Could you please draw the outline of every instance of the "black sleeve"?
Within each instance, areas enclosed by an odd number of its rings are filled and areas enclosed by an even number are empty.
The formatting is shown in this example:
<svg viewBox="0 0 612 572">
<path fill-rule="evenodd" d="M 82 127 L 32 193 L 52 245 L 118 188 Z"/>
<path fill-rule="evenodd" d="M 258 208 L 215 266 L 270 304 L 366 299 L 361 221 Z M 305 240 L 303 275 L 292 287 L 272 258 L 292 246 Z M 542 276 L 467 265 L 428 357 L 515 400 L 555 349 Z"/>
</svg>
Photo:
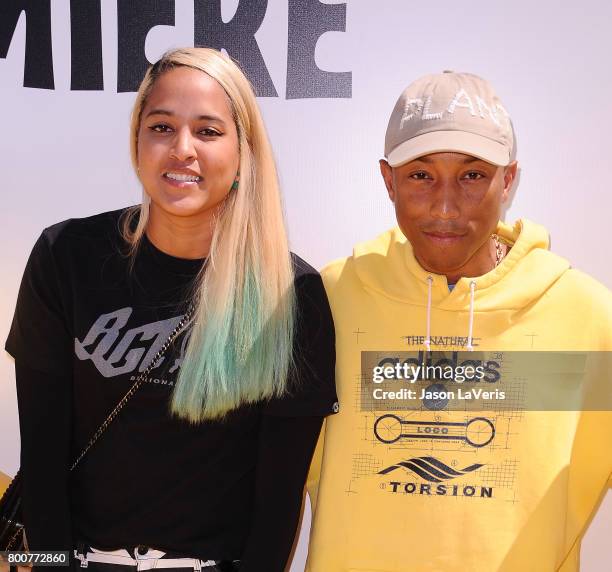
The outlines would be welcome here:
<svg viewBox="0 0 612 572">
<path fill-rule="evenodd" d="M 5 348 L 16 360 L 38 371 L 63 376 L 71 369 L 74 340 L 69 330 L 65 305 L 62 300 L 59 274 L 44 231 L 34 246 L 27 263 L 20 286 L 15 313 Z"/>
<path fill-rule="evenodd" d="M 21 444 L 22 504 L 23 516 L 29 549 L 34 551 L 53 550 L 70 551 L 73 545 L 69 504 L 68 483 L 70 455 L 71 413 L 70 381 L 57 376 L 36 371 L 21 363 L 16 361 L 17 394 L 18 398 Z M 37 566 L 35 570 L 53 572 L 57 569 Z"/>
<path fill-rule="evenodd" d="M 263 415 L 260 432 L 253 514 L 250 531 L 239 572 L 284 572 L 292 548 L 300 518 L 305 480 L 323 420 L 322 416 L 277 417 Z"/>
<path fill-rule="evenodd" d="M 296 302 L 296 324 L 293 348 L 294 366 L 289 375 L 287 392 L 283 397 L 270 400 L 266 405 L 265 414 L 283 416 L 325 416 L 338 412 L 338 401 L 335 388 L 335 331 L 330 307 L 320 274 L 300 260 L 302 266 L 297 269 L 295 282 Z"/>
<path fill-rule="evenodd" d="M 21 469 L 23 481 L 22 504 L 28 544 L 31 550 L 70 550 L 72 544 L 68 489 L 68 470 L 71 442 L 72 358 L 73 339 L 69 331 L 67 318 L 61 294 L 59 275 L 44 231 L 33 248 L 22 279 L 12 325 L 5 348 L 15 359 L 15 364 L 21 440 Z"/>
</svg>

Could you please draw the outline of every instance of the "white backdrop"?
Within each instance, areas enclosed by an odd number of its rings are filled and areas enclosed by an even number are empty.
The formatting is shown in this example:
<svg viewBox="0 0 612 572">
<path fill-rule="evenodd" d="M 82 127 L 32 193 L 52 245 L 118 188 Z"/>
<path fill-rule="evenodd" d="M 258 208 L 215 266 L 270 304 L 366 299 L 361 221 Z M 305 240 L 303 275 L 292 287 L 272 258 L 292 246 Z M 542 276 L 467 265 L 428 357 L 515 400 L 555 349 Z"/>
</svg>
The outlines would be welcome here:
<svg viewBox="0 0 612 572">
<path fill-rule="evenodd" d="M 512 116 L 517 136 L 521 178 L 506 220 L 526 217 L 548 226 L 554 250 L 611 288 L 612 269 L 605 227 L 612 207 L 608 171 L 612 125 L 612 37 L 607 26 L 612 20 L 612 4 L 603 0 L 567 3 L 558 0 L 498 2 L 479 0 L 414 2 L 407 0 L 346 1 L 346 32 L 328 32 L 319 39 L 315 53 L 317 65 L 323 70 L 352 73 L 352 98 L 285 99 L 289 2 L 270 0 L 257 40 L 279 98 L 259 98 L 279 165 L 293 250 L 318 267 L 330 259 L 349 254 L 353 243 L 371 237 L 394 223 L 393 212 L 378 172 L 387 118 L 401 89 L 418 76 L 447 69 L 473 72 L 491 80 Z M 4 274 L 0 287 L 0 339 L 6 340 L 21 275 L 31 248 L 42 228 L 65 218 L 84 216 L 138 202 L 141 191 L 129 165 L 128 124 L 134 93 L 117 93 L 117 5 L 111 0 L 102 2 L 102 38 L 105 91 L 70 91 L 70 1 L 53 0 L 51 13 L 55 90 L 23 88 L 26 21 L 22 13 L 5 60 L 0 58 L 2 213 L 0 228 Z M 6 353 L 0 360 L 0 470 L 13 475 L 19 464 L 18 427 L 12 361 Z M 147 35 L 146 56 L 154 62 L 167 48 L 193 44 L 194 11 L 193 0 L 176 0 L 175 26 L 157 26 Z M 612 557 L 609 540 L 612 523 L 612 497 L 609 493 L 583 543 L 582 568 L 585 572 L 604 570 Z M 302 571 L 305 557 L 305 530 L 291 570 Z M 222 1 L 222 17 L 229 22 L 237 8 L 238 0 Z"/>
</svg>

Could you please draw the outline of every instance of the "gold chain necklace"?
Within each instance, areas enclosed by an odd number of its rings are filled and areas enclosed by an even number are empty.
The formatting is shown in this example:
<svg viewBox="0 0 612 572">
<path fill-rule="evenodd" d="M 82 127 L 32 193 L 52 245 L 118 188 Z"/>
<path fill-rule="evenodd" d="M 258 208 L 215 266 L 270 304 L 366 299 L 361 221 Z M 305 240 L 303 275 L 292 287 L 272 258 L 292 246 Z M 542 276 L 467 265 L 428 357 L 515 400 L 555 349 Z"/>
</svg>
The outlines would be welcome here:
<svg viewBox="0 0 612 572">
<path fill-rule="evenodd" d="M 494 243 L 496 251 L 496 255 L 495 266 L 496 267 L 499 265 L 502 260 L 504 256 L 504 254 L 499 238 L 497 234 L 493 234 L 492 236 Z"/>
</svg>

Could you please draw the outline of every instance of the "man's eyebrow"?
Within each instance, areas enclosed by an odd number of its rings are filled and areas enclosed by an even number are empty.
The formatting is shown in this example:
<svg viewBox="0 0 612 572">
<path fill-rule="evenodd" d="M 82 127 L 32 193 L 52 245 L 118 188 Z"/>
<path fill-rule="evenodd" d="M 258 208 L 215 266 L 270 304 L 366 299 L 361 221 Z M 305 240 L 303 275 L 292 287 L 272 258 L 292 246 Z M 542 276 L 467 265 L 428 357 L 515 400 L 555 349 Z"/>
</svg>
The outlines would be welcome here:
<svg viewBox="0 0 612 572">
<path fill-rule="evenodd" d="M 172 116 L 175 114 L 168 110 L 163 109 L 159 108 L 160 109 L 153 109 L 148 112 L 145 117 L 148 117 L 154 115 Z M 200 115 L 195 118 L 198 120 L 204 120 L 215 121 L 223 124 L 225 122 L 221 118 L 215 115 L 207 114 L 203 114 L 205 115 Z"/>
<path fill-rule="evenodd" d="M 418 161 L 428 164 L 432 164 L 435 160 L 428 156 L 422 156 L 414 160 L 414 162 L 420 162 Z M 483 160 L 473 156 L 466 156 L 462 161 L 463 164 L 467 164 L 478 161 L 483 161 Z"/>
</svg>

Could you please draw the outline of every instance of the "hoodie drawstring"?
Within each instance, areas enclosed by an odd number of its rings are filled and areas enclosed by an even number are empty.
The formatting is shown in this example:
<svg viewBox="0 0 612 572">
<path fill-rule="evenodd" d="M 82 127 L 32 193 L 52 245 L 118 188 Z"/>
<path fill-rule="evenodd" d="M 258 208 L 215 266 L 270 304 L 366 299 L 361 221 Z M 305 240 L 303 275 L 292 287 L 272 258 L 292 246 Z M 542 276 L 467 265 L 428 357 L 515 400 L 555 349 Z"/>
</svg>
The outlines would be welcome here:
<svg viewBox="0 0 612 572">
<path fill-rule="evenodd" d="M 432 288 L 433 280 L 432 276 L 427 276 L 428 288 L 428 299 L 427 306 L 426 329 L 426 337 L 424 343 L 425 347 L 428 352 L 430 351 L 431 341 L 431 314 L 432 292 Z"/>
<path fill-rule="evenodd" d="M 469 318 L 468 335 L 466 347 L 468 351 L 473 351 L 474 348 L 472 344 L 473 338 L 473 331 L 474 309 L 475 288 L 476 284 L 473 280 L 470 283 L 470 305 Z"/>
<path fill-rule="evenodd" d="M 474 350 L 473 339 L 474 307 L 476 283 L 473 279 L 470 283 L 470 304 L 469 317 L 468 334 L 466 348 L 469 352 Z M 427 276 L 428 288 L 428 295 L 426 321 L 426 336 L 424 342 L 427 352 L 431 351 L 431 316 L 432 294 L 433 276 Z"/>
</svg>

